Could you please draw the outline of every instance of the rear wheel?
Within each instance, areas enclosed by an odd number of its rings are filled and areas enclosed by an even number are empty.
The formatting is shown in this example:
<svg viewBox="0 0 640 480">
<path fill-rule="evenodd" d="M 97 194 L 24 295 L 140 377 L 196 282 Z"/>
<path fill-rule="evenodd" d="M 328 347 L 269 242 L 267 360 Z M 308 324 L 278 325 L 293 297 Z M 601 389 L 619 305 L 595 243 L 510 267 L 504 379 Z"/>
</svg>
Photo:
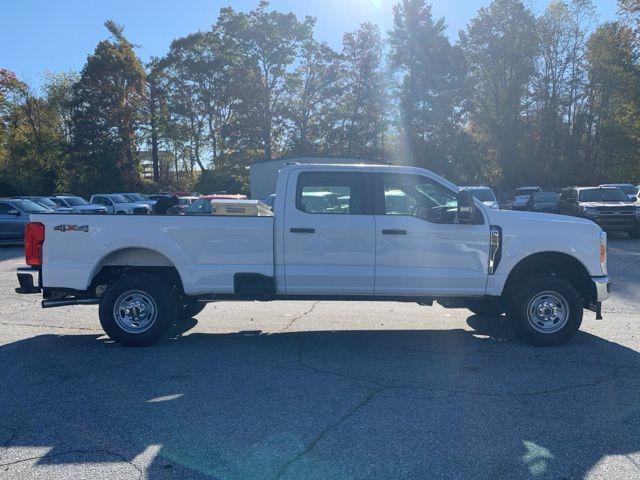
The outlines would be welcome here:
<svg viewBox="0 0 640 480">
<path fill-rule="evenodd" d="M 583 314 L 583 308 L 581 299 L 577 291 L 570 283 L 563 279 L 547 275 L 537 275 L 527 280 L 524 284 L 511 294 L 509 300 L 508 315 L 521 339 L 533 345 L 544 346 L 551 346 L 563 344 L 573 337 L 581 325 Z"/>
<path fill-rule="evenodd" d="M 99 307 L 99 315 L 101 324 L 104 330 L 111 339 L 126 346 L 150 346 L 161 340 L 169 331 L 176 319 L 177 311 L 175 294 L 167 283 L 154 276 L 143 274 L 132 274 L 118 280 L 109 287 L 102 298 Z"/>
</svg>

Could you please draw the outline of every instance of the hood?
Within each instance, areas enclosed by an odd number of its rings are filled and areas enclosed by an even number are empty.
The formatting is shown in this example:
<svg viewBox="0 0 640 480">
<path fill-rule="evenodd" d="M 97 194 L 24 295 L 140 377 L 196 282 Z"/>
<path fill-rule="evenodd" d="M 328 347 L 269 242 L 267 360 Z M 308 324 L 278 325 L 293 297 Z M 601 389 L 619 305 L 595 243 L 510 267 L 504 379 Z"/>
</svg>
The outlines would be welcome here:
<svg viewBox="0 0 640 480">
<path fill-rule="evenodd" d="M 619 201 L 621 202 L 581 202 L 578 204 L 582 207 L 594 208 L 609 207 L 630 207 L 635 206 L 635 202 L 625 202 Z"/>
<path fill-rule="evenodd" d="M 84 205 L 80 205 L 72 208 L 75 210 L 87 210 L 85 211 L 92 210 L 106 210 L 106 207 L 105 207 L 101 205 L 91 204 L 88 204 Z"/>
<path fill-rule="evenodd" d="M 599 231 L 600 227 L 590 220 L 583 218 L 556 214 L 524 211 L 504 210 L 499 210 L 487 209 L 486 211 L 491 223 L 498 225 L 513 223 L 523 223 L 540 224 L 541 228 L 547 228 L 551 227 L 556 228 L 565 225 L 573 226 L 580 224 Z"/>
<path fill-rule="evenodd" d="M 138 202 L 129 202 L 125 203 L 119 203 L 115 204 L 116 208 L 120 207 L 129 208 L 147 208 L 150 206 L 146 203 Z"/>
</svg>

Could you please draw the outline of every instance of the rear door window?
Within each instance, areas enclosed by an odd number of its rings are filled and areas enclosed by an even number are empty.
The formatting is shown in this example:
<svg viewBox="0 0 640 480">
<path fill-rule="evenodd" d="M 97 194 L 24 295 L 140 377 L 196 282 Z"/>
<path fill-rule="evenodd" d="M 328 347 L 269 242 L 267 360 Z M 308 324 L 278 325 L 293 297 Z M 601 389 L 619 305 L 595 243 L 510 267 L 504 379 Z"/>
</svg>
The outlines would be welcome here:
<svg viewBox="0 0 640 480">
<path fill-rule="evenodd" d="M 363 183 L 365 178 L 363 174 L 348 172 L 304 172 L 299 175 L 297 184 L 296 197 L 296 208 L 304 213 L 317 214 L 360 215 L 364 213 Z"/>
</svg>

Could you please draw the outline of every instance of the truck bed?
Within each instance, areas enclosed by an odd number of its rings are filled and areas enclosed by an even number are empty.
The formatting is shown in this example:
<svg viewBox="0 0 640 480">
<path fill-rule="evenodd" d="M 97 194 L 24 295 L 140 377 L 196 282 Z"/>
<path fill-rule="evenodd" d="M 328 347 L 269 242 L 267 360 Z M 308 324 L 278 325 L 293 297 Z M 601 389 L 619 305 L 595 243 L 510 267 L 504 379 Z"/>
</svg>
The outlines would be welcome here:
<svg viewBox="0 0 640 480">
<path fill-rule="evenodd" d="M 42 283 L 44 287 L 85 290 L 101 266 L 118 265 L 175 266 L 182 278 L 185 294 L 196 295 L 207 293 L 234 293 L 234 275 L 239 272 L 254 273 L 272 277 L 274 273 L 274 242 L 273 237 L 274 217 L 190 216 L 118 216 L 40 214 L 31 216 L 31 220 L 45 224 L 45 239 L 43 250 Z M 96 266 L 88 270 L 89 265 Z"/>
</svg>

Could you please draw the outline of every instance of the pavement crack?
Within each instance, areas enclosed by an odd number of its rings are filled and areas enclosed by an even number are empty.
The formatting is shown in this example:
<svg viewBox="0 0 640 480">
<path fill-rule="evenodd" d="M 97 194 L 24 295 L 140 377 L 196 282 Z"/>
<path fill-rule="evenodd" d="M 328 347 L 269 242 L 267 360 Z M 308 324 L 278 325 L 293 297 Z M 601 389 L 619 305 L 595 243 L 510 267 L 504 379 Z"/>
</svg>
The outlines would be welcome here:
<svg viewBox="0 0 640 480">
<path fill-rule="evenodd" d="M 317 301 L 313 303 L 313 304 L 309 309 L 300 315 L 297 316 L 292 318 L 288 323 L 280 332 L 284 332 L 288 330 L 296 321 L 301 319 L 313 312 L 319 303 L 319 301 Z"/>
<path fill-rule="evenodd" d="M 329 424 L 322 429 L 318 433 L 306 446 L 303 450 L 287 461 L 283 464 L 273 479 L 281 479 L 292 465 L 300 460 L 313 451 L 319 442 L 324 438 L 332 431 L 348 420 L 369 404 L 377 395 L 386 389 L 382 387 L 369 391 L 368 393 L 361 401 L 348 410 L 335 421 Z"/>
</svg>

